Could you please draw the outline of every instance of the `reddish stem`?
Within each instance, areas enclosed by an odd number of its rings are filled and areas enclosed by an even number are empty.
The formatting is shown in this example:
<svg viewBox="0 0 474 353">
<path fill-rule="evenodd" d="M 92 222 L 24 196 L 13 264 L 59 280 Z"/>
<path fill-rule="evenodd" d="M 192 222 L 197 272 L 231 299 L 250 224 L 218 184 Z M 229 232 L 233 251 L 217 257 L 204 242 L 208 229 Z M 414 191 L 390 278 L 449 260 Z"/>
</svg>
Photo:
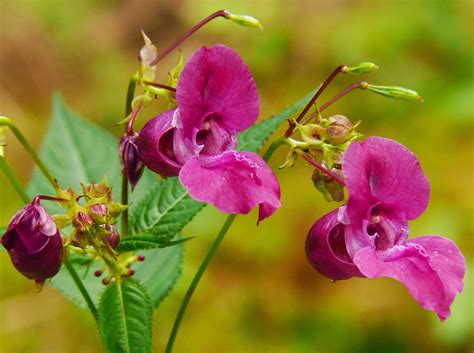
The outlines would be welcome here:
<svg viewBox="0 0 474 353">
<path fill-rule="evenodd" d="M 355 89 L 366 89 L 368 84 L 368 83 L 364 81 L 360 81 L 348 86 L 348 87 L 337 94 L 327 102 L 324 104 L 319 108 L 319 112 L 316 112 L 310 115 L 305 119 L 302 121 L 302 125 L 306 124 L 307 123 L 319 113 L 320 113 L 337 101 L 350 92 Z"/>
<path fill-rule="evenodd" d="M 180 45 L 184 41 L 199 29 L 212 20 L 218 17 L 222 17 L 227 18 L 229 17 L 229 13 L 224 10 L 219 10 L 210 15 L 197 24 L 190 30 L 184 34 L 174 42 L 167 48 L 156 57 L 150 64 L 150 66 L 154 66 L 162 59 L 174 49 Z"/>
<path fill-rule="evenodd" d="M 315 94 L 302 111 L 296 119 L 296 122 L 300 122 L 303 117 L 305 116 L 308 111 L 318 98 L 339 73 L 343 72 L 347 65 L 341 65 L 334 69 L 333 71 L 327 78 L 319 88 Z M 290 126 L 285 133 L 284 137 L 289 137 L 291 136 L 296 125 L 291 123 Z"/>
<path fill-rule="evenodd" d="M 136 118 L 141 110 L 143 106 L 142 102 L 141 104 L 139 104 L 133 112 L 128 125 L 127 132 L 128 135 L 133 135 L 133 125 Z"/>
<path fill-rule="evenodd" d="M 39 204 L 41 200 L 56 201 L 58 202 L 63 201 L 67 201 L 66 199 L 54 197 L 42 195 L 38 195 L 33 199 L 32 204 Z"/>
<path fill-rule="evenodd" d="M 345 186 L 345 183 L 342 178 L 328 169 L 315 162 L 315 161 L 306 155 L 307 154 L 301 153 L 302 157 L 309 163 L 322 172 L 326 174 L 335 180 L 342 185 Z"/>
<path fill-rule="evenodd" d="M 170 86 L 169 86 L 162 84 L 149 81 L 144 81 L 145 84 L 151 86 L 159 88 L 161 88 L 174 92 L 176 92 L 176 89 Z"/>
</svg>

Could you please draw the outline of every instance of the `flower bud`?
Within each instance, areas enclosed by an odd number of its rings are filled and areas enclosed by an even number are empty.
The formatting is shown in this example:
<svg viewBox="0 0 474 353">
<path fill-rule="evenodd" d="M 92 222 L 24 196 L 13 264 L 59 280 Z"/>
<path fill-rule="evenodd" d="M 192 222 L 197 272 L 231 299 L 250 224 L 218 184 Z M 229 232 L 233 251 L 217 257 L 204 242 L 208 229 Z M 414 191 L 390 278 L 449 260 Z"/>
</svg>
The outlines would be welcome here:
<svg viewBox="0 0 474 353">
<path fill-rule="evenodd" d="M 88 232 L 93 224 L 93 220 L 90 216 L 83 212 L 78 212 L 72 221 L 73 226 L 79 231 L 82 232 Z"/>
<path fill-rule="evenodd" d="M 120 236 L 115 227 L 111 225 L 105 225 L 105 229 L 106 229 L 108 233 L 106 236 L 107 242 L 110 246 L 112 249 L 116 249 L 118 246 L 120 242 Z"/>
<path fill-rule="evenodd" d="M 326 174 L 315 168 L 312 175 L 312 180 L 314 185 L 323 195 L 328 202 L 333 201 L 344 201 L 344 186 Z M 342 177 L 342 171 L 336 168 L 332 168 L 332 172 Z"/>
<path fill-rule="evenodd" d="M 101 203 L 90 206 L 90 212 L 93 220 L 98 223 L 102 224 L 106 223 L 107 219 L 108 219 L 109 213 L 108 209 L 106 205 L 102 203 Z"/>
<path fill-rule="evenodd" d="M 142 175 L 145 166 L 143 162 L 140 158 L 137 144 L 138 132 L 131 136 L 125 133 L 121 139 L 119 145 L 119 156 L 121 164 L 122 172 L 125 172 L 130 182 L 132 191 L 135 187 Z"/>
<path fill-rule="evenodd" d="M 416 100 L 423 101 L 423 99 L 416 91 L 401 87 L 393 86 L 379 86 L 368 84 L 366 88 L 370 91 L 374 92 L 381 95 L 391 98 L 407 100 Z"/>
<path fill-rule="evenodd" d="M 242 15 L 232 14 L 228 12 L 226 12 L 226 14 L 225 18 L 229 19 L 231 21 L 240 25 L 253 28 L 257 28 L 263 30 L 263 27 L 258 20 L 253 17 L 246 15 Z"/>
<path fill-rule="evenodd" d="M 105 180 L 104 181 L 100 183 L 96 183 L 88 184 L 84 186 L 84 193 L 90 198 L 105 198 L 109 201 L 111 201 L 112 197 L 112 192 L 111 188 L 107 183 Z"/>
<path fill-rule="evenodd" d="M 342 115 L 331 116 L 328 120 L 328 125 L 326 131 L 328 139 L 332 144 L 341 144 L 349 140 L 352 136 L 353 126 L 351 122 L 350 122 L 348 118 Z"/>
<path fill-rule="evenodd" d="M 342 73 L 359 74 L 365 74 L 379 69 L 379 68 L 376 64 L 368 62 L 362 62 L 357 65 L 348 67 L 348 66 L 344 67 L 342 71 L 344 72 Z"/>
<path fill-rule="evenodd" d="M 85 247 L 87 244 L 88 240 L 86 234 L 80 231 L 76 231 L 72 236 L 71 240 L 71 244 L 74 246 L 81 248 L 85 248 Z"/>
<path fill-rule="evenodd" d="M 59 272 L 63 258 L 63 245 L 60 233 L 52 218 L 47 212 L 45 208 L 39 204 L 39 200 L 27 205 L 12 218 L 6 232 L 2 238 L 2 244 L 7 251 L 15 268 L 26 277 L 40 283 L 55 275 Z"/>
</svg>

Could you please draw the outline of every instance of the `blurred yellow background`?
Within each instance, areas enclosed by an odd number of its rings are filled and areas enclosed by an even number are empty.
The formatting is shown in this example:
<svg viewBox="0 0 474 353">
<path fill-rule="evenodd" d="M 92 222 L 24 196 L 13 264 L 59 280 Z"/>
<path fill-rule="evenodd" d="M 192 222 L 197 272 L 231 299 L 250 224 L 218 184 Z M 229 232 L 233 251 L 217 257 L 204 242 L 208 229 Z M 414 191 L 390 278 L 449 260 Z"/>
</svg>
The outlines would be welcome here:
<svg viewBox="0 0 474 353">
<path fill-rule="evenodd" d="M 454 300 L 451 317 L 442 325 L 432 313 L 421 309 L 398 281 L 357 279 L 333 283 L 316 273 L 305 260 L 304 243 L 307 231 L 317 218 L 338 205 L 328 204 L 312 186 L 309 169 L 300 161 L 295 168 L 277 172 L 282 185 L 282 207 L 272 218 L 255 227 L 256 213 L 237 219 L 192 300 L 175 346 L 175 352 L 283 353 L 364 352 L 411 353 L 473 352 L 473 186 L 473 3 L 468 0 L 316 1 L 292 0 L 231 1 L 65 0 L 0 0 L 0 114 L 12 117 L 38 148 L 48 124 L 52 91 L 59 90 L 70 107 L 118 136 L 121 130 L 113 125 L 123 117 L 126 86 L 137 65 L 136 55 L 142 44 L 140 29 L 144 29 L 160 50 L 201 19 L 220 8 L 257 17 L 265 28 L 264 32 L 243 28 L 221 19 L 215 20 L 181 46 L 187 58 L 199 46 L 221 43 L 235 48 L 252 70 L 260 90 L 262 119 L 274 114 L 314 89 L 337 65 L 373 61 L 382 69 L 366 78 L 370 83 L 400 85 L 417 90 L 425 99 L 424 103 L 395 101 L 365 92 L 354 92 L 326 113 L 347 115 L 352 121 L 363 120 L 359 132 L 396 139 L 416 153 L 431 182 L 431 204 L 422 217 L 411 223 L 411 235 L 439 234 L 455 240 L 467 259 L 466 290 Z M 40 294 L 33 294 L 33 284 L 14 271 L 5 252 L 0 254 L 0 352 L 75 352 L 101 352 L 100 342 L 90 314 L 74 306 L 53 289 L 47 288 Z M 209 206 L 185 230 L 185 234 L 199 236 L 185 245 L 184 273 L 175 290 L 158 309 L 155 316 L 155 352 L 162 352 L 183 293 L 225 217 Z M 4 176 L 0 174 L 0 225 L 5 225 L 22 203 Z M 9 134 L 8 161 L 26 184 L 34 165 Z M 337 78 L 320 103 L 359 78 L 352 75 Z M 161 83 L 177 57 L 175 51 L 160 66 Z M 285 159 L 283 150 L 270 163 L 275 168 Z M 154 105 L 148 115 L 158 112 L 160 105 Z"/>
</svg>

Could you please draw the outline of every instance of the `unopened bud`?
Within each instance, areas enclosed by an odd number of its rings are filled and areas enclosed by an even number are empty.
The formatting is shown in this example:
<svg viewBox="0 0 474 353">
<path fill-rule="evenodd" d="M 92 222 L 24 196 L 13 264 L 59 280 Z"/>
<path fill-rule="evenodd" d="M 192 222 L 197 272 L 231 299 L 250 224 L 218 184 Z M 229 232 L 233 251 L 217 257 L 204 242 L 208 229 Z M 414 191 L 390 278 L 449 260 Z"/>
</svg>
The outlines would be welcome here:
<svg viewBox="0 0 474 353">
<path fill-rule="evenodd" d="M 71 244 L 74 246 L 81 248 L 85 248 L 85 247 L 87 244 L 88 240 L 86 234 L 80 231 L 76 231 L 72 236 L 71 240 Z"/>
<path fill-rule="evenodd" d="M 100 270 L 96 270 L 94 273 L 95 276 L 98 277 L 102 276 L 103 272 Z"/>
<path fill-rule="evenodd" d="M 128 276 L 133 276 L 135 274 L 135 270 L 130 268 L 128 271 Z"/>
<path fill-rule="evenodd" d="M 137 257 L 137 261 L 142 262 L 145 260 L 145 256 L 142 255 L 138 255 Z"/>
<path fill-rule="evenodd" d="M 232 14 L 226 11 L 226 14 L 225 18 L 230 20 L 231 21 L 240 25 L 253 28 L 257 28 L 263 30 L 263 27 L 258 20 L 253 17 L 246 15 L 242 15 Z"/>
<path fill-rule="evenodd" d="M 95 222 L 102 224 L 106 223 L 107 219 L 108 219 L 109 213 L 108 209 L 106 205 L 102 203 L 101 203 L 90 206 L 90 211 L 91 215 Z"/>
<path fill-rule="evenodd" d="M 327 122 L 327 126 L 326 131 L 328 140 L 334 144 L 341 144 L 349 140 L 351 137 L 353 129 L 353 125 L 348 118 L 342 115 L 336 115 L 330 117 Z"/>
<path fill-rule="evenodd" d="M 357 65 L 353 66 L 345 66 L 342 71 L 343 73 L 358 74 L 364 74 L 372 72 L 379 69 L 379 68 L 376 64 L 368 62 L 362 62 Z"/>
<path fill-rule="evenodd" d="M 344 186 L 326 174 L 319 170 L 315 169 L 312 175 L 312 180 L 314 185 L 323 195 L 327 201 L 344 201 Z M 334 167 L 331 171 L 336 174 L 342 177 L 342 171 Z"/>
<path fill-rule="evenodd" d="M 136 132 L 132 135 L 124 134 L 120 141 L 119 146 L 119 156 L 121 164 L 122 171 L 126 173 L 130 183 L 132 191 L 140 179 L 143 173 L 144 168 L 144 164 L 140 158 L 137 144 L 138 134 Z"/>
<path fill-rule="evenodd" d="M 84 193 L 90 198 L 105 198 L 110 201 L 112 196 L 111 193 L 112 192 L 110 187 L 105 180 L 104 181 L 100 183 L 96 183 L 88 184 L 83 186 L 84 190 Z"/>
<path fill-rule="evenodd" d="M 111 225 L 105 225 L 105 228 L 108 233 L 106 236 L 107 242 L 112 249 L 116 249 L 118 246 L 120 242 L 120 236 L 115 227 Z"/>
<path fill-rule="evenodd" d="M 103 284 L 105 285 L 109 285 L 110 283 L 110 279 L 108 278 L 104 278 L 102 281 Z"/>
<path fill-rule="evenodd" d="M 94 222 L 93 221 L 93 220 L 87 213 L 83 212 L 78 212 L 72 221 L 73 226 L 79 231 L 81 232 L 85 232 L 89 231 Z"/>
<path fill-rule="evenodd" d="M 406 100 L 416 100 L 423 101 L 423 99 L 416 91 L 408 89 L 403 87 L 391 86 L 379 86 L 368 84 L 366 87 L 368 90 L 387 97 L 392 98 Z"/>
<path fill-rule="evenodd" d="M 316 143 L 321 142 L 320 136 L 322 131 L 323 131 L 323 127 L 317 124 L 311 124 L 303 125 L 297 124 L 297 127 L 301 134 L 302 139 L 306 142 L 309 143 Z"/>
</svg>

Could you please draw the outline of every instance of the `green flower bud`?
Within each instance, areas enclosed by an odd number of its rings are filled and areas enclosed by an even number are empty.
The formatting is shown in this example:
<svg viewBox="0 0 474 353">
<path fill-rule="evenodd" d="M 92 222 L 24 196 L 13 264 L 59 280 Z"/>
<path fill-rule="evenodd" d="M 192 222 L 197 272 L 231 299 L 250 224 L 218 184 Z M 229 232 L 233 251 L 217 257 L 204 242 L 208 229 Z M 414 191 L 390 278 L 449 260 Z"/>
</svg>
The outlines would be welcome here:
<svg viewBox="0 0 474 353">
<path fill-rule="evenodd" d="M 328 125 L 326 131 L 327 137 L 329 141 L 333 144 L 341 144 L 347 141 L 352 137 L 353 127 L 352 123 L 350 122 L 348 118 L 342 115 L 331 116 L 328 120 Z"/>
<path fill-rule="evenodd" d="M 301 134 L 302 139 L 306 142 L 309 143 L 320 143 L 321 141 L 320 137 L 323 130 L 324 130 L 323 127 L 317 124 L 313 124 L 301 125 L 297 123 L 296 122 L 297 127 Z"/>
<path fill-rule="evenodd" d="M 224 17 L 228 19 L 231 21 L 240 25 L 253 28 L 257 28 L 263 30 L 263 27 L 258 20 L 253 17 L 246 15 L 242 15 L 232 14 L 228 12 L 227 11 L 227 16 Z"/>
<path fill-rule="evenodd" d="M 314 169 L 312 176 L 312 180 L 314 185 L 323 195 L 327 201 L 344 201 L 344 186 L 339 183 L 335 180 L 324 173 L 317 169 Z M 336 168 L 332 168 L 331 171 L 336 174 L 342 177 L 342 171 Z"/>
<path fill-rule="evenodd" d="M 342 71 L 343 73 L 358 74 L 365 74 L 380 69 L 378 68 L 380 67 L 373 63 L 367 62 L 362 62 L 357 65 L 353 66 L 346 66 Z"/>
<path fill-rule="evenodd" d="M 423 101 L 423 99 L 416 91 L 401 87 L 393 86 L 380 86 L 368 84 L 366 87 L 368 90 L 384 96 L 397 99 L 410 100 L 416 100 Z"/>
</svg>

